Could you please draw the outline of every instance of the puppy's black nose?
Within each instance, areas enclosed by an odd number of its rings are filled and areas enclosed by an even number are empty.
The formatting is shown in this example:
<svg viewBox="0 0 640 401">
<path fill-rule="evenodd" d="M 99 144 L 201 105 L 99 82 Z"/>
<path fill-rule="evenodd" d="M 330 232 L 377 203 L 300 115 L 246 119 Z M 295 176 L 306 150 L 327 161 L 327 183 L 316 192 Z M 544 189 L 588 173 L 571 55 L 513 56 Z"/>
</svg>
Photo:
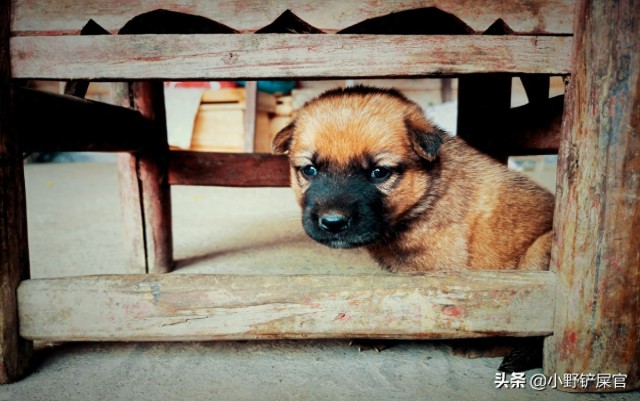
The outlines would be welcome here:
<svg viewBox="0 0 640 401">
<path fill-rule="evenodd" d="M 346 230 L 348 227 L 350 221 L 349 217 L 339 213 L 333 212 L 322 215 L 319 220 L 319 225 L 322 230 L 332 233 L 338 233 Z"/>
</svg>

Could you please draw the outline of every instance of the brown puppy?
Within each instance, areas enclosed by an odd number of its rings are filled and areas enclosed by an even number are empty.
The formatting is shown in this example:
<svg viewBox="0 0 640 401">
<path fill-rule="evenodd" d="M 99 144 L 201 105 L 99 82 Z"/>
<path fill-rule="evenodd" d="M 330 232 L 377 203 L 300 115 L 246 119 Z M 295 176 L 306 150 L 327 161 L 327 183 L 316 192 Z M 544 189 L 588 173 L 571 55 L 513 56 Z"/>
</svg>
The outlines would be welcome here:
<svg viewBox="0 0 640 401">
<path fill-rule="evenodd" d="M 392 271 L 419 271 L 473 269 L 514 269 L 543 270 L 548 268 L 554 200 L 553 195 L 518 173 L 512 171 L 470 147 L 462 140 L 447 134 L 425 118 L 421 108 L 396 91 L 359 86 L 331 90 L 305 104 L 299 111 L 295 121 L 276 135 L 273 142 L 274 153 L 288 153 L 291 166 L 291 185 L 303 210 L 303 225 L 307 234 L 318 242 L 337 248 L 364 246 L 381 265 Z"/>
</svg>

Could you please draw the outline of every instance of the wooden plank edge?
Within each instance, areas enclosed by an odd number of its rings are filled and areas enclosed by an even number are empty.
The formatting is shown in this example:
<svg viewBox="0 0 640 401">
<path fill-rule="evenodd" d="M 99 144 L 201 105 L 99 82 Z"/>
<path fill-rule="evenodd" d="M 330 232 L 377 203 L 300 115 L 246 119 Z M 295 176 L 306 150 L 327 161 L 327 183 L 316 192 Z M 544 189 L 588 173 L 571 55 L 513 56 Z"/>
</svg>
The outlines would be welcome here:
<svg viewBox="0 0 640 401">
<path fill-rule="evenodd" d="M 151 35 L 15 37 L 10 40 L 13 78 L 34 79 L 80 79 L 121 81 L 144 79 L 158 79 L 171 80 L 252 79 L 267 78 L 276 79 L 432 76 L 495 72 L 514 73 L 570 74 L 570 52 L 572 37 L 547 36 L 419 35 L 332 35 L 329 41 L 327 35 L 300 34 L 296 35 L 266 34 L 256 35 L 220 34 L 216 35 Z"/>
<path fill-rule="evenodd" d="M 154 341 L 329 338 L 387 338 L 410 339 L 463 338 L 501 336 L 539 336 L 552 334 L 555 299 L 555 275 L 548 272 L 465 271 L 427 274 L 353 275 L 242 276 L 238 275 L 119 275 L 27 280 L 22 282 L 18 290 L 21 335 L 28 339 L 50 341 Z"/>
<path fill-rule="evenodd" d="M 20 147 L 23 152 L 78 151 L 131 152 L 144 149 L 148 135 L 153 129 L 152 124 L 136 111 L 121 107 L 74 97 L 20 88 L 16 88 L 15 123 L 19 135 Z"/>
<path fill-rule="evenodd" d="M 196 185 L 242 187 L 289 187 L 289 163 L 287 157 L 283 155 L 220 153 L 188 151 L 170 151 L 168 180 L 170 185 Z"/>
</svg>

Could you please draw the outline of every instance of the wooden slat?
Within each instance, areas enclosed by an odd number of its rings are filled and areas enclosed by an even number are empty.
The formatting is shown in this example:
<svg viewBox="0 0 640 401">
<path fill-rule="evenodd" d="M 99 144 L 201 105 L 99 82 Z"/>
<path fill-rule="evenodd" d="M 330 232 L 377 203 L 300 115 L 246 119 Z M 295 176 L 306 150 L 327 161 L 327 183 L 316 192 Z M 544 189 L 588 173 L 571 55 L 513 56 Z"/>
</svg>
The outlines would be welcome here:
<svg viewBox="0 0 640 401">
<path fill-rule="evenodd" d="M 207 1 L 172 1 L 140 0 L 132 2 L 121 1 L 107 6 L 101 0 L 91 0 L 80 2 L 72 0 L 58 1 L 55 7 L 51 7 L 51 3 L 43 0 L 14 0 L 16 11 L 13 19 L 12 31 L 22 35 L 45 31 L 61 33 L 77 33 L 88 20 L 93 18 L 106 29 L 115 32 L 136 15 L 160 8 L 203 16 L 218 21 L 238 30 L 254 31 L 267 25 L 288 9 L 310 24 L 325 31 L 337 31 L 366 19 L 408 9 L 435 6 L 460 18 L 477 31 L 483 31 L 500 17 L 518 33 L 551 34 L 571 34 L 572 20 L 572 0 L 512 0 L 508 2 L 489 0 L 476 0 L 470 3 L 453 0 L 426 0 L 363 1 L 319 0 L 305 2 L 294 0 L 265 1 L 257 0 L 225 1 L 221 0 Z"/>
<path fill-rule="evenodd" d="M 27 371 L 32 351 L 32 343 L 20 337 L 18 331 L 18 308 L 16 290 L 21 281 L 29 278 L 29 259 L 24 178 L 22 157 L 18 144 L 17 135 L 14 125 L 13 91 L 10 82 L 10 69 L 9 56 L 6 51 L 9 40 L 9 26 L 10 8 L 8 2 L 0 2 L 0 385 L 20 379 Z"/>
<path fill-rule="evenodd" d="M 135 151 L 145 148 L 146 135 L 149 131 L 152 125 L 136 111 L 120 107 L 73 97 L 25 89 L 16 89 L 15 122 L 22 152 L 45 151 L 100 151 L 104 152 Z"/>
<path fill-rule="evenodd" d="M 169 184 L 174 185 L 198 185 L 244 187 L 284 187 L 289 186 L 289 163 L 286 156 L 265 154 L 242 154 L 181 151 L 172 151 L 170 155 L 169 174 Z"/>
<path fill-rule="evenodd" d="M 286 156 L 263 154 L 241 154 L 183 151 L 172 151 L 170 155 L 169 180 L 170 185 L 191 185 L 245 187 L 289 187 L 289 164 Z M 556 97 L 545 103 L 534 108 L 529 105 L 511 109 L 508 115 L 509 122 L 508 126 L 510 136 L 502 143 L 506 155 L 552 154 L 558 152 L 560 123 L 562 108 L 562 97 Z"/>
<path fill-rule="evenodd" d="M 269 34 L 259 35 L 221 34 L 217 35 L 155 35 L 16 37 L 11 39 L 12 72 L 15 78 L 124 80 L 131 79 L 165 79 L 169 80 L 190 79 L 310 78 L 387 77 L 406 75 L 417 76 L 493 72 L 563 74 L 569 74 L 571 38 L 542 36 L 529 37 L 511 36 L 498 37 L 482 36 L 457 36 L 339 35 L 329 38 L 325 35 L 295 35 Z"/>
<path fill-rule="evenodd" d="M 291 338 L 456 338 L 504 335 L 524 336 L 547 335 L 552 332 L 555 286 L 554 274 L 546 272 L 475 272 L 466 272 L 414 275 L 396 274 L 382 277 L 378 275 L 329 276 L 324 275 L 289 276 L 194 275 L 122 275 L 30 280 L 22 283 L 18 292 L 21 335 L 28 339 L 81 341 L 88 340 L 184 340 Z"/>
<path fill-rule="evenodd" d="M 575 67 L 568 87 L 558 166 L 559 171 L 554 224 L 555 235 L 552 250 L 551 267 L 558 275 L 558 294 L 555 318 L 555 335 L 545 343 L 545 373 L 550 374 L 585 372 L 620 374 L 626 375 L 625 388 L 601 386 L 594 382 L 574 388 L 562 388 L 568 391 L 627 391 L 640 388 L 640 142 L 638 135 L 640 123 L 640 0 L 626 0 L 609 3 L 595 0 L 583 0 L 576 5 L 576 41 L 573 53 Z"/>
</svg>

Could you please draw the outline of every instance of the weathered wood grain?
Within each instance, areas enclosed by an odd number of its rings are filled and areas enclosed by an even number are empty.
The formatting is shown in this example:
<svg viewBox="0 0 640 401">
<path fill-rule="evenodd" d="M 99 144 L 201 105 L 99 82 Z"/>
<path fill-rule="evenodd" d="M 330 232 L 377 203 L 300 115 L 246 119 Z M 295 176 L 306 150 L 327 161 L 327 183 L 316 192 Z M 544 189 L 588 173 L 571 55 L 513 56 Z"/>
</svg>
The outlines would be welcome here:
<svg viewBox="0 0 640 401">
<path fill-rule="evenodd" d="M 32 343 L 20 337 L 18 331 L 18 308 L 16 294 L 17 287 L 21 281 L 29 278 L 29 260 L 24 178 L 21 153 L 18 144 L 14 121 L 12 88 L 10 84 L 10 67 L 8 49 L 10 8 L 8 2 L 0 2 L 0 385 L 19 379 L 26 371 L 32 350 Z"/>
<path fill-rule="evenodd" d="M 170 271 L 174 265 L 173 254 L 172 225 L 171 216 L 171 194 L 168 179 L 168 163 L 169 151 L 167 139 L 166 117 L 163 88 L 162 82 L 144 81 L 131 84 L 132 97 L 134 106 L 145 117 L 154 124 L 153 130 L 147 132 L 149 145 L 146 150 L 137 154 L 137 171 L 140 184 L 140 199 L 142 203 L 142 214 L 144 222 L 144 228 L 148 273 L 165 273 Z"/>
<path fill-rule="evenodd" d="M 289 162 L 286 156 L 265 154 L 245 154 L 217 153 L 186 151 L 172 151 L 170 155 L 169 172 L 169 184 L 174 185 L 197 185 L 243 187 L 284 187 L 289 186 Z"/>
<path fill-rule="evenodd" d="M 23 281 L 18 292 L 21 335 L 29 339 L 82 341 L 87 340 L 191 340 L 293 338 L 455 338 L 503 335 L 526 336 L 551 334 L 552 328 L 555 282 L 554 274 L 546 272 L 467 272 L 417 275 L 396 274 L 382 277 L 363 275 L 250 276 L 232 275 L 171 275 L 101 276 Z"/>
<path fill-rule="evenodd" d="M 265 34 L 259 35 L 221 34 L 217 35 L 154 35 L 15 37 L 11 39 L 12 70 L 14 78 L 126 80 L 131 79 L 155 79 L 178 80 L 182 79 L 319 78 L 330 77 L 334 78 L 420 76 L 492 72 L 521 73 L 566 74 L 570 71 L 571 37 L 537 36 L 533 37 L 511 36 L 458 36 L 338 35 L 330 38 L 326 35 L 302 35 Z"/>
<path fill-rule="evenodd" d="M 559 170 L 551 268 L 557 272 L 558 282 L 554 335 L 546 341 L 545 373 L 619 373 L 626 374 L 626 390 L 640 388 L 640 141 L 638 134 L 640 123 L 640 2 L 636 0 L 609 2 L 581 0 L 576 5 L 576 33 L 573 54 L 574 68 L 568 88 L 558 166 Z M 622 391 L 611 387 L 598 388 L 592 381 L 587 388 L 566 389 L 570 391 Z"/>
<path fill-rule="evenodd" d="M 471 3 L 452 0 L 418 0 L 366 1 L 359 2 L 336 0 L 319 0 L 308 2 L 293 0 L 266 1 L 254 0 L 230 1 L 183 1 L 179 2 L 147 0 L 109 4 L 96 0 L 79 2 L 74 0 L 56 1 L 56 7 L 51 7 L 51 3 L 41 0 L 13 0 L 16 10 L 12 23 L 13 32 L 24 35 L 44 31 L 75 34 L 91 18 L 110 31 L 115 32 L 136 15 L 160 8 L 203 16 L 220 22 L 241 31 L 255 31 L 271 23 L 281 14 L 288 9 L 310 24 L 327 32 L 336 31 L 366 19 L 408 9 L 435 6 L 460 18 L 477 31 L 483 31 L 497 19 L 502 17 L 517 33 L 547 34 L 570 34 L 572 27 L 572 0 L 518 0 L 506 2 L 498 2 L 491 0 L 477 0 Z"/>
<path fill-rule="evenodd" d="M 20 149 L 24 152 L 84 151 L 119 152 L 127 151 L 131 152 L 145 149 L 147 139 L 144 135 L 154 126 L 138 112 L 133 110 L 98 102 L 89 101 L 71 96 L 66 96 L 20 88 L 15 90 L 15 124 L 19 132 Z"/>
</svg>

